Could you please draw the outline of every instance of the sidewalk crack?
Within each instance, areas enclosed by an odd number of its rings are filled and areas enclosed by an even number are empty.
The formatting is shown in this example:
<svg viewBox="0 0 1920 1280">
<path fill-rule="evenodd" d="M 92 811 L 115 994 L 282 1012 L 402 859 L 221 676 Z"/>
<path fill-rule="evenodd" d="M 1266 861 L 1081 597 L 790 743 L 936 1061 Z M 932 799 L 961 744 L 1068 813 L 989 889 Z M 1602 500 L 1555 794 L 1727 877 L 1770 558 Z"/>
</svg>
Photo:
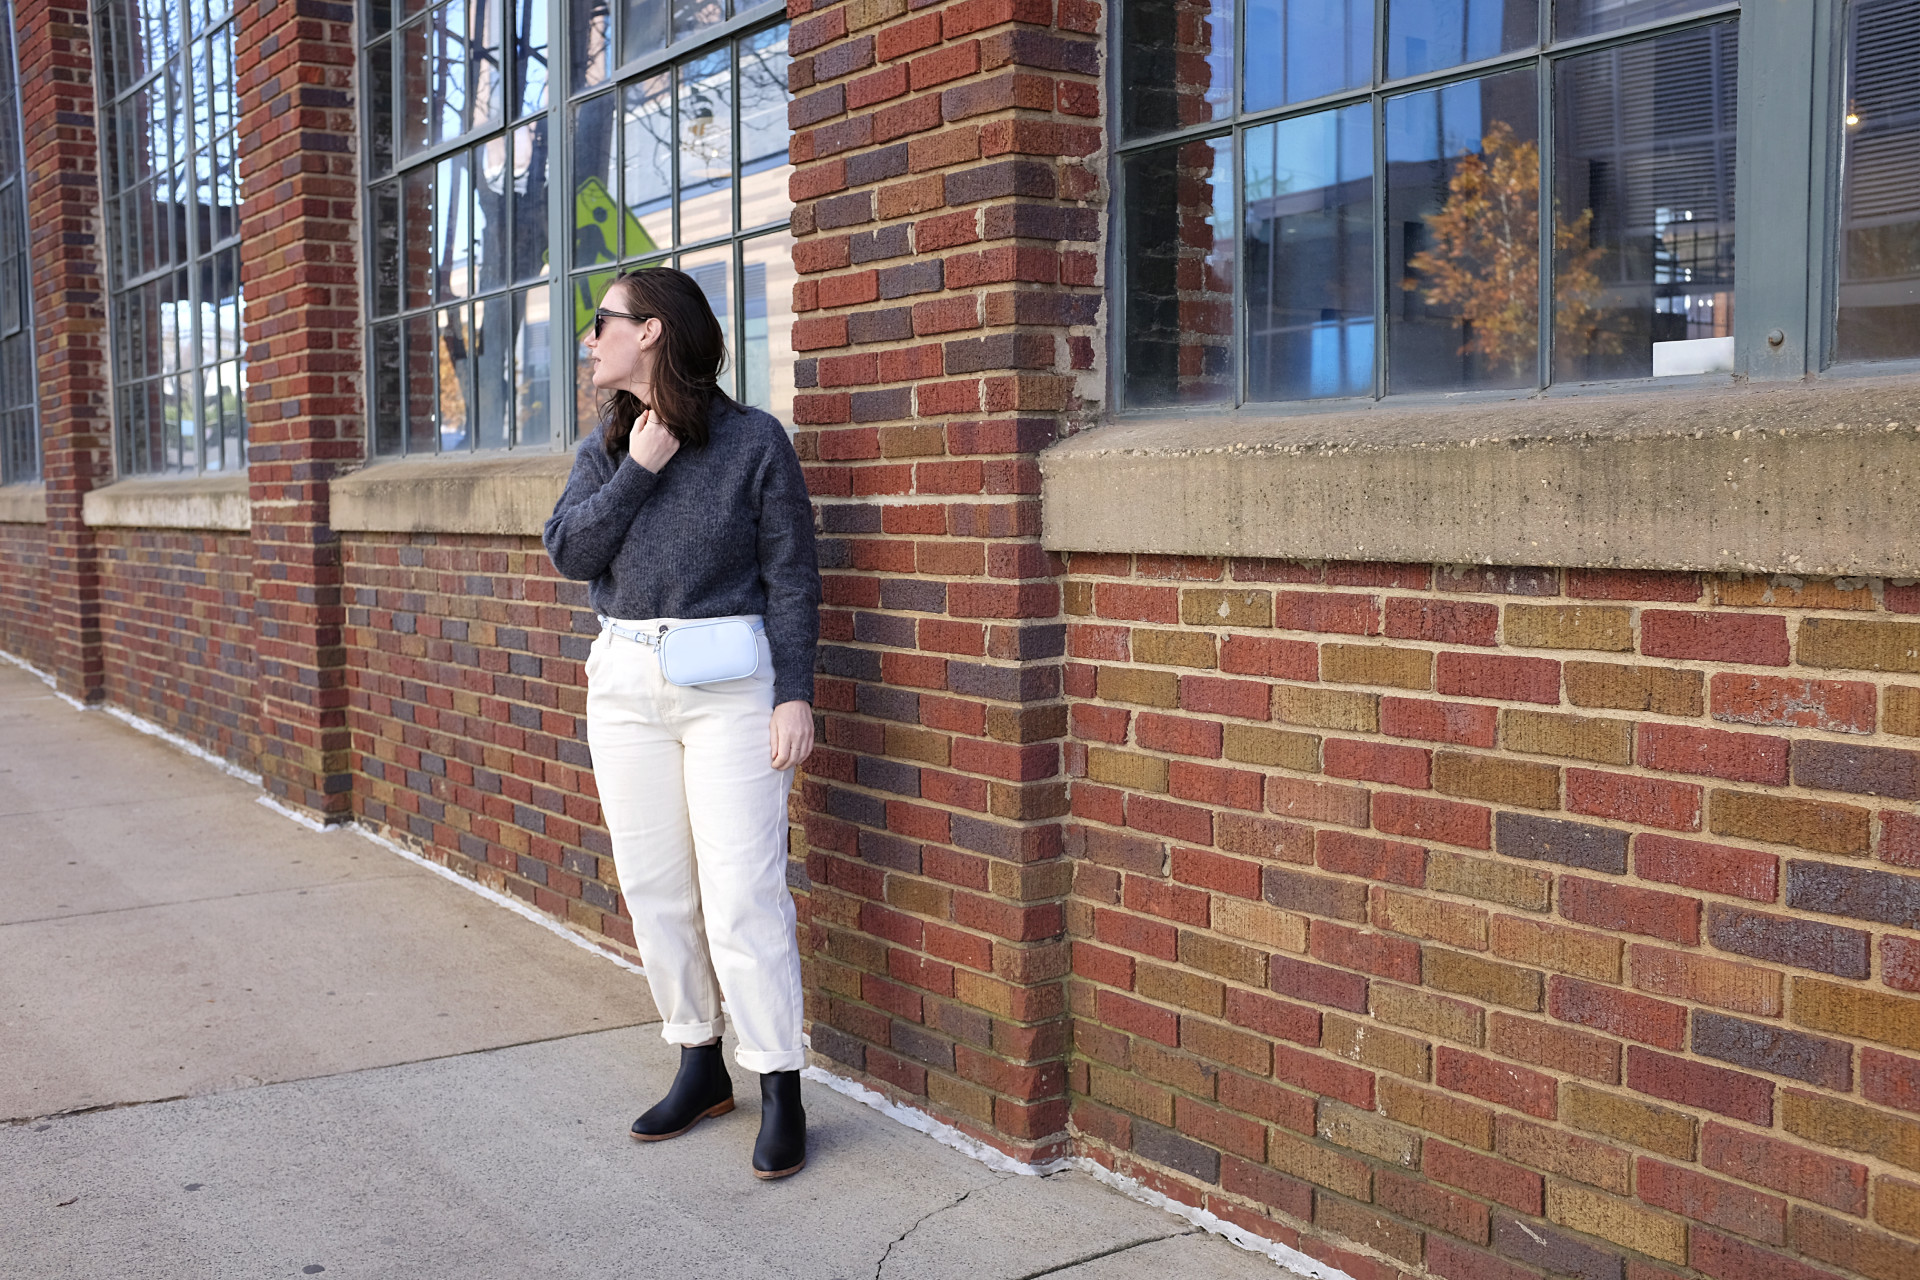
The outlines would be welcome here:
<svg viewBox="0 0 1920 1280">
<path fill-rule="evenodd" d="M 1011 1280 L 1035 1280 L 1077 1267 L 1093 1261 L 1112 1256 L 1152 1243 L 1174 1238 L 1199 1234 L 1199 1228 L 1184 1230 L 1146 1237 L 1117 1245 L 1016 1277 Z"/>
<path fill-rule="evenodd" d="M 886 1249 L 876 1264 L 873 1280 L 881 1280 L 883 1271 L 894 1249 L 931 1219 L 956 1208 L 978 1191 L 987 1189 L 981 1186 L 968 1189 L 955 1199 L 924 1214 L 887 1245 Z M 996 1180 L 995 1185 L 1017 1175 L 1007 1174 Z"/>
</svg>

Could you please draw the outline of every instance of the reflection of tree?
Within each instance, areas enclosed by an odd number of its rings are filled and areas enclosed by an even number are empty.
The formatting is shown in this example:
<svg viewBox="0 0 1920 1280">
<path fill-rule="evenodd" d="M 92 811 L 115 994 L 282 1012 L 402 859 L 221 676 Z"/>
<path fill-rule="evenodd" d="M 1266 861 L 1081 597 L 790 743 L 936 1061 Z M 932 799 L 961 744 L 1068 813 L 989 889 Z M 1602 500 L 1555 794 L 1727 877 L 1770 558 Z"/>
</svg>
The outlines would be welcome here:
<svg viewBox="0 0 1920 1280">
<path fill-rule="evenodd" d="M 1410 274 L 1401 287 L 1421 291 L 1425 301 L 1460 317 L 1466 337 L 1458 354 L 1477 355 L 1515 377 L 1525 377 L 1537 354 L 1539 330 L 1539 143 L 1517 138 L 1506 122 L 1495 122 L 1482 140 L 1481 154 L 1465 153 L 1456 162 L 1442 209 L 1425 220 L 1433 245 L 1409 260 Z M 1601 329 L 1599 266 L 1605 250 L 1590 243 L 1593 212 L 1589 207 L 1572 220 L 1558 219 L 1554 234 L 1556 259 L 1555 340 L 1583 353 L 1619 352 L 1620 335 Z"/>
</svg>

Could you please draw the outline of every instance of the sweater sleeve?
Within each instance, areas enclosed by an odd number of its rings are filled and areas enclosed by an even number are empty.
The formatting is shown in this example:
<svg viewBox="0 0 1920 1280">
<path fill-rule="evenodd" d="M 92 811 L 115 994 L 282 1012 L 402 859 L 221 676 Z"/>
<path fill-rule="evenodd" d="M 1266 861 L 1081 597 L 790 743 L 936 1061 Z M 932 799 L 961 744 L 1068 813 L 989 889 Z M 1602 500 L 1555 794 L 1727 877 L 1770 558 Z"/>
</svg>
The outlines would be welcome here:
<svg viewBox="0 0 1920 1280">
<path fill-rule="evenodd" d="M 763 477 L 759 523 L 759 566 L 767 603 L 764 616 L 775 673 L 774 704 L 795 700 L 813 702 L 815 653 L 818 644 L 821 591 L 814 536 L 812 506 L 799 460 L 783 428 L 772 425 L 773 440 Z"/>
<path fill-rule="evenodd" d="M 597 431 L 578 447 L 568 482 L 543 530 L 543 540 L 555 568 L 567 578 L 590 582 L 605 573 L 621 549 L 634 517 L 654 489 L 658 477 L 626 455 L 616 464 L 606 457 Z"/>
</svg>

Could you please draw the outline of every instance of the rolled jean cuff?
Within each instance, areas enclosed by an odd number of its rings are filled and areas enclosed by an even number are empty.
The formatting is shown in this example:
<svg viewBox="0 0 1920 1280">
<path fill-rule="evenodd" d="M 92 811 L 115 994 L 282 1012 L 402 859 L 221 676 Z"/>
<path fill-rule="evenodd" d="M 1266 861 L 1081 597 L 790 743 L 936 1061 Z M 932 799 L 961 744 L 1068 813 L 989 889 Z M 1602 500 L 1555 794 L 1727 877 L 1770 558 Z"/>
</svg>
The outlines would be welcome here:
<svg viewBox="0 0 1920 1280">
<path fill-rule="evenodd" d="M 736 1047 L 735 1060 L 743 1070 L 760 1074 L 801 1069 L 805 1064 L 805 1049 L 797 1048 L 786 1051 L 760 1051 Z"/>
<path fill-rule="evenodd" d="M 725 1020 L 723 1015 L 708 1022 L 676 1024 L 664 1023 L 662 1029 L 663 1039 L 670 1044 L 680 1046 L 702 1045 L 714 1040 L 723 1034 Z"/>
</svg>

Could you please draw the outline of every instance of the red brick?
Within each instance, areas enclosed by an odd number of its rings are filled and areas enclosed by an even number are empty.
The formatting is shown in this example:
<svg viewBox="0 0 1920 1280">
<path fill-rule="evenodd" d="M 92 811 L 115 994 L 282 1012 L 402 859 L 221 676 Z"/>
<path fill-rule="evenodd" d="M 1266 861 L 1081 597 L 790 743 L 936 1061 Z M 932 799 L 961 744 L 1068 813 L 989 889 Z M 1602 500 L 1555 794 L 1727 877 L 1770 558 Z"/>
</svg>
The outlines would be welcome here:
<svg viewBox="0 0 1920 1280">
<path fill-rule="evenodd" d="M 1920 991 L 1920 941 L 1888 935 L 1882 938 L 1882 974 L 1884 984 L 1899 990 Z"/>
<path fill-rule="evenodd" d="M 1367 1013 L 1368 980 L 1364 975 L 1327 967 L 1276 955 L 1271 958 L 1269 984 L 1274 991 L 1314 1003 L 1327 1005 L 1353 1012 Z"/>
<path fill-rule="evenodd" d="M 1155 921 L 1144 920 L 1125 912 L 1101 910 L 1094 913 L 1095 937 L 1100 941 L 1132 951 L 1170 961 L 1177 959 L 1177 931 L 1171 926 Z"/>
<path fill-rule="evenodd" d="M 1549 982 L 1548 1010 L 1553 1017 L 1625 1038 L 1676 1050 L 1684 1047 L 1687 1024 L 1686 1007 L 1556 974 Z"/>
<path fill-rule="evenodd" d="M 1522 1213 L 1537 1216 L 1543 1213 L 1544 1179 L 1540 1174 L 1499 1159 L 1430 1138 L 1424 1145 L 1423 1171 L 1434 1180 L 1472 1192 Z"/>
<path fill-rule="evenodd" d="M 1179 623 L 1178 589 L 1123 582 L 1100 582 L 1095 585 L 1095 610 L 1103 618 L 1175 624 Z"/>
<path fill-rule="evenodd" d="M 1177 1016 L 1171 1012 L 1103 988 L 1097 994 L 1096 1006 L 1100 1019 L 1109 1025 L 1172 1047 L 1178 1044 Z"/>
<path fill-rule="evenodd" d="M 1318 647 L 1313 642 L 1229 634 L 1222 642 L 1219 655 L 1220 669 L 1225 672 L 1296 681 L 1318 681 Z"/>
<path fill-rule="evenodd" d="M 1710 680 L 1712 718 L 1727 722 L 1811 728 L 1833 732 L 1868 734 L 1874 729 L 1877 691 L 1870 683 L 1725 673 L 1720 673 Z"/>
<path fill-rule="evenodd" d="M 1688 945 L 1698 944 L 1701 905 L 1699 900 L 1617 884 L 1563 875 L 1558 888 L 1559 911 L 1566 918 L 1601 928 L 1650 936 Z"/>
<path fill-rule="evenodd" d="M 1412 639 L 1446 644 L 1491 645 L 1496 643 L 1499 618 L 1498 606 L 1484 603 L 1391 596 L 1385 604 L 1385 634 L 1391 638 Z"/>
<path fill-rule="evenodd" d="M 1071 709 L 1072 733 L 1077 738 L 1110 743 L 1125 742 L 1131 713 L 1121 708 L 1097 706 L 1082 702 L 1075 702 Z"/>
<path fill-rule="evenodd" d="M 1715 1121 L 1706 1123 L 1700 1136 L 1700 1163 L 1716 1172 L 1859 1216 L 1866 1214 L 1868 1169 L 1863 1165 L 1814 1152 L 1798 1144 L 1756 1134 Z"/>
<path fill-rule="evenodd" d="M 1637 1046 L 1628 1046 L 1627 1083 L 1634 1090 L 1682 1104 L 1708 1110 L 1763 1127 L 1772 1127 L 1774 1085 L 1766 1079 L 1659 1053 Z"/>
<path fill-rule="evenodd" d="M 1320 1054 L 1277 1044 L 1273 1048 L 1274 1060 L 1273 1075 L 1277 1080 L 1299 1086 L 1315 1094 L 1338 1099 L 1366 1111 L 1374 1109 L 1374 1076 L 1372 1072 Z"/>
<path fill-rule="evenodd" d="M 1868 1100 L 1906 1111 L 1920 1113 L 1920 1059 L 1909 1058 L 1871 1047 L 1865 1047 L 1860 1050 L 1860 1091 Z"/>
<path fill-rule="evenodd" d="M 1440 843 L 1483 849 L 1491 848 L 1491 810 L 1483 806 L 1392 792 L 1383 792 L 1373 797 L 1372 809 L 1373 825 L 1382 832 Z"/>
<path fill-rule="evenodd" d="M 1429 1238 L 1427 1242 L 1426 1265 L 1431 1274 L 1447 1280 L 1537 1280 L 1539 1273 L 1448 1240 Z"/>
<path fill-rule="evenodd" d="M 1267 779 L 1266 807 L 1272 812 L 1305 821 L 1329 822 L 1364 828 L 1368 820 L 1369 794 L 1364 789 L 1327 783 L 1320 783 L 1274 775 Z"/>
<path fill-rule="evenodd" d="M 1438 656 L 1436 667 L 1436 690 L 1446 695 L 1553 704 L 1559 704 L 1561 669 L 1557 660 L 1442 651 Z"/>
<path fill-rule="evenodd" d="M 1893 865 L 1920 869 L 1920 814 L 1884 810 L 1880 812 L 1881 830 L 1878 852 L 1879 859 Z"/>
<path fill-rule="evenodd" d="M 1226 991 L 1225 1016 L 1236 1025 L 1266 1036 L 1312 1046 L 1320 1044 L 1321 1016 L 1320 1011 L 1261 994 L 1230 987 Z"/>
<path fill-rule="evenodd" d="M 1486 1206 L 1468 1198 L 1441 1189 L 1418 1178 L 1383 1169 L 1375 1173 L 1375 1202 L 1388 1211 L 1460 1238 L 1484 1244 L 1489 1236 L 1489 1214 Z"/>
<path fill-rule="evenodd" d="M 1175 1127 L 1183 1134 L 1220 1150 L 1252 1160 L 1265 1159 L 1265 1129 L 1263 1125 L 1181 1095 L 1175 1095 Z"/>
<path fill-rule="evenodd" d="M 1098 983 L 1130 991 L 1133 983 L 1133 957 L 1081 942 L 1074 942 L 1072 949 L 1072 967 L 1074 973 Z"/>
<path fill-rule="evenodd" d="M 1421 981 L 1420 945 L 1410 940 L 1323 920 L 1315 919 L 1310 928 L 1310 951 L 1314 958 L 1341 968 L 1369 973 L 1411 984 Z"/>
<path fill-rule="evenodd" d="M 1570 812 L 1683 831 L 1699 830 L 1702 811 L 1702 788 L 1695 785 L 1589 769 L 1570 768 L 1566 770 L 1566 805 Z"/>
<path fill-rule="evenodd" d="M 1646 769 L 1704 775 L 1738 781 L 1780 785 L 1788 779 L 1788 739 L 1771 735 L 1739 733 L 1658 723 L 1643 723 L 1638 727 L 1637 759 Z"/>
<path fill-rule="evenodd" d="M 1323 767 L 1328 776 L 1384 783 L 1411 788 L 1426 789 L 1430 783 L 1431 752 L 1425 749 L 1359 740 L 1328 738 L 1323 745 Z"/>
<path fill-rule="evenodd" d="M 1799 1262 L 1768 1250 L 1725 1236 L 1706 1228 L 1695 1228 L 1690 1233 L 1689 1261 L 1694 1268 L 1715 1280 L 1842 1280 L 1835 1273 Z"/>
<path fill-rule="evenodd" d="M 1296 1218 L 1307 1219 L 1311 1217 L 1312 1185 L 1267 1167 L 1228 1157 L 1221 1164 L 1221 1185 L 1225 1190 Z"/>
<path fill-rule="evenodd" d="M 1131 793 L 1126 800 L 1127 826 L 1199 845 L 1211 845 L 1213 816 L 1210 810 Z"/>
<path fill-rule="evenodd" d="M 1390 736 L 1491 748 L 1496 745 L 1498 710 L 1494 707 L 1476 704 L 1466 704 L 1388 696 L 1382 699 L 1380 710 L 1381 732 Z"/>
<path fill-rule="evenodd" d="M 1736 896 L 1759 902 L 1773 902 L 1778 896 L 1779 859 L 1773 855 L 1740 848 L 1640 832 L 1633 838 L 1633 869 L 1640 878 L 1679 885 L 1701 891 Z"/>
<path fill-rule="evenodd" d="M 1324 870 L 1418 887 L 1425 883 L 1425 850 L 1422 846 L 1373 838 L 1347 832 L 1321 830 L 1317 836 L 1317 861 Z"/>
<path fill-rule="evenodd" d="M 1641 652 L 1650 656 L 1775 666 L 1787 666 L 1789 653 L 1786 619 L 1780 615 L 1644 610 L 1641 615 Z"/>
<path fill-rule="evenodd" d="M 1552 1076 L 1443 1045 L 1435 1048 L 1434 1081 L 1439 1087 L 1454 1092 L 1464 1093 L 1545 1119 L 1553 1119 L 1556 1113 L 1556 1082 Z"/>
<path fill-rule="evenodd" d="M 1176 798 L 1244 810 L 1259 811 L 1262 807 L 1264 777 L 1256 772 L 1199 764 L 1182 760 L 1172 761 L 1169 770 L 1169 792 Z"/>
<path fill-rule="evenodd" d="M 1212 758 L 1221 757 L 1223 728 L 1218 722 L 1141 711 L 1135 716 L 1135 742 L 1141 747 L 1149 750 Z"/>
<path fill-rule="evenodd" d="M 1786 1243 L 1786 1201 L 1643 1156 L 1637 1161 L 1636 1192 L 1644 1203 L 1766 1243 L 1778 1245 Z"/>
<path fill-rule="evenodd" d="M 1221 813 L 1216 821 L 1216 844 L 1224 850 L 1270 861 L 1309 864 L 1313 862 L 1313 830 L 1302 825 L 1236 813 Z"/>
<path fill-rule="evenodd" d="M 1262 896 L 1260 864 L 1196 849 L 1175 847 L 1172 853 L 1172 876 L 1180 882 L 1249 899 L 1258 899 Z"/>
<path fill-rule="evenodd" d="M 1312 1134 L 1315 1128 L 1315 1099 L 1310 1095 L 1224 1070 L 1218 1075 L 1218 1101 L 1232 1109 L 1261 1118 L 1297 1133 Z"/>
<path fill-rule="evenodd" d="M 1271 697 L 1270 686 L 1261 682 L 1197 676 L 1181 676 L 1179 682 L 1179 696 L 1181 709 L 1206 714 L 1223 715 L 1246 719 L 1266 720 L 1270 718 Z"/>
<path fill-rule="evenodd" d="M 1275 592 L 1275 625 L 1277 629 L 1364 635 L 1377 635 L 1379 627 L 1379 605 L 1377 597 L 1339 593 L 1293 592 Z"/>
</svg>

